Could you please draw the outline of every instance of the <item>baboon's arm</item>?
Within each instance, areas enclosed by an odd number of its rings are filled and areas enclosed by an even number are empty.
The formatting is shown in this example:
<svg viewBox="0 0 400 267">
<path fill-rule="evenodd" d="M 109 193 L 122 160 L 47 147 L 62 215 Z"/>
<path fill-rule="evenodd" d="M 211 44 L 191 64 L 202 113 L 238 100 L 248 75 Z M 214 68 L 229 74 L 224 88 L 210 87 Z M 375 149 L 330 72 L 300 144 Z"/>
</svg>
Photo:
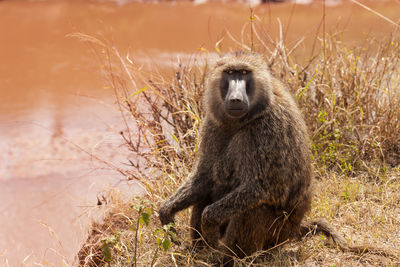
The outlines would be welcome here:
<svg viewBox="0 0 400 267">
<path fill-rule="evenodd" d="M 210 170 L 213 163 L 209 158 L 204 156 L 210 153 L 209 149 L 213 147 L 206 144 L 208 142 L 201 142 L 199 150 L 199 157 L 194 166 L 193 167 L 191 174 L 187 181 L 168 199 L 162 203 L 159 212 L 159 216 L 160 220 L 163 225 L 173 222 L 173 218 L 176 213 L 206 199 L 211 192 L 210 192 L 213 187 Z M 213 138 L 208 135 L 212 135 L 213 131 L 207 132 L 204 133 L 204 140 L 209 140 Z M 210 127 L 207 120 L 204 127 Z"/>
<path fill-rule="evenodd" d="M 218 201 L 206 207 L 204 211 L 202 216 L 202 220 L 214 224 L 222 223 L 231 217 L 244 211 L 246 211 L 259 204 L 266 196 L 265 190 L 258 186 L 255 186 L 252 182 L 244 185 L 240 186 L 230 193 Z"/>
<path fill-rule="evenodd" d="M 248 184 L 240 186 L 220 200 L 206 207 L 203 212 L 202 217 L 202 231 L 207 241 L 212 247 L 216 247 L 219 236 L 219 226 L 224 222 L 228 220 L 232 217 L 256 206 L 267 196 L 265 192 L 260 186 L 256 186 L 252 183 L 248 183 Z"/>
<path fill-rule="evenodd" d="M 201 199 L 206 198 L 205 194 L 209 192 L 210 180 L 205 173 L 201 173 L 197 172 L 177 190 L 177 192 L 162 204 L 160 208 L 159 215 L 162 224 L 164 225 L 173 222 L 173 218 L 176 213 L 191 206 L 196 203 L 201 202 Z"/>
</svg>

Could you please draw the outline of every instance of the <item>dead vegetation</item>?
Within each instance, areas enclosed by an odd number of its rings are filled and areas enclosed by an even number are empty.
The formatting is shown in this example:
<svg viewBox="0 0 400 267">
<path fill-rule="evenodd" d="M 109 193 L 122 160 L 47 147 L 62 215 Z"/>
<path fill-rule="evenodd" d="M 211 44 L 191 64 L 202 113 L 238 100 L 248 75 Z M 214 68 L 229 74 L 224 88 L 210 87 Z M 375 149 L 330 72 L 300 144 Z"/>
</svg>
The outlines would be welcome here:
<svg viewBox="0 0 400 267">
<path fill-rule="evenodd" d="M 298 46 L 288 47 L 281 41 L 273 41 L 253 17 L 248 35 L 248 44 L 238 42 L 238 49 L 248 49 L 264 54 L 274 75 L 286 83 L 296 97 L 306 119 L 312 139 L 313 161 L 315 170 L 314 195 L 310 217 L 325 217 L 341 231 L 351 244 L 367 244 L 391 250 L 395 257 L 387 257 L 366 252 L 359 255 L 338 250 L 324 235 L 280 245 L 273 250 L 260 252 L 242 260 L 236 259 L 237 266 L 395 266 L 400 264 L 400 149 L 400 39 L 396 34 L 385 40 L 366 39 L 364 45 L 359 47 L 349 47 L 341 39 L 339 34 L 325 36 L 319 40 L 320 46 L 319 52 L 309 59 L 305 58 L 302 63 L 294 62 L 291 56 Z M 169 228 L 160 226 L 156 211 L 158 203 L 170 195 L 188 176 L 198 147 L 197 140 L 202 111 L 200 99 L 203 89 L 203 76 L 210 54 L 206 51 L 193 56 L 189 62 L 181 62 L 173 75 L 162 75 L 156 72 L 150 74 L 143 71 L 128 57 L 122 57 L 116 49 L 102 41 L 88 36 L 78 36 L 101 48 L 98 54 L 103 63 L 104 73 L 115 92 L 117 104 L 125 121 L 126 129 L 120 134 L 133 154 L 127 161 L 130 166 L 120 172 L 128 178 L 138 180 L 147 192 L 144 196 L 127 200 L 118 199 L 118 193 L 110 194 L 111 202 L 102 222 L 94 224 L 87 240 L 78 255 L 80 266 L 211 266 L 218 262 L 218 252 L 209 250 L 193 251 L 189 245 L 188 225 L 189 211 L 180 212 L 177 217 L 178 237 Z M 172 243 L 176 238 L 181 245 Z"/>
</svg>

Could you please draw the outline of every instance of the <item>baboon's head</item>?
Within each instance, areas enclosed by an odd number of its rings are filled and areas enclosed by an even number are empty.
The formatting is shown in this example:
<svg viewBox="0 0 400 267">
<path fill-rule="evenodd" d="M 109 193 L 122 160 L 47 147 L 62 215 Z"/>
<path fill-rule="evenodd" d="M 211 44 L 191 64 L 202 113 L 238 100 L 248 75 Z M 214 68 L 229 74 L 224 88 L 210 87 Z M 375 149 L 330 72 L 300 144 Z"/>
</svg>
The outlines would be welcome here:
<svg viewBox="0 0 400 267">
<path fill-rule="evenodd" d="M 242 119 L 245 117 L 253 117 L 264 109 L 270 98 L 270 75 L 266 63 L 259 55 L 247 53 L 238 53 L 230 54 L 221 58 L 209 70 L 206 83 L 205 102 L 206 112 L 211 114 L 217 121 L 222 122 Z"/>
</svg>

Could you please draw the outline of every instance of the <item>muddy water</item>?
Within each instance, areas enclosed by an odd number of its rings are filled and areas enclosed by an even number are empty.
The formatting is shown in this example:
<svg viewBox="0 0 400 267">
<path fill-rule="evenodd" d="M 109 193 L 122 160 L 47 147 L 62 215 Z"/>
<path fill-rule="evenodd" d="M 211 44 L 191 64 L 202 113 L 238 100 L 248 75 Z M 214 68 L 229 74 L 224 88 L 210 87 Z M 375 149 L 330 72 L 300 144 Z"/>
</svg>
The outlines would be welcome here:
<svg viewBox="0 0 400 267">
<path fill-rule="evenodd" d="M 102 1 L 55 1 L 0 1 L 0 219 L 0 266 L 33 265 L 37 263 L 53 266 L 61 266 L 63 261 L 71 265 L 75 264 L 73 258 L 85 236 L 97 194 L 108 184 L 115 185 L 123 178 L 90 156 L 97 156 L 117 166 L 123 162 L 127 152 L 118 146 L 121 142 L 117 134 L 123 127 L 117 111 L 113 106 L 113 97 L 100 73 L 100 65 L 88 46 L 66 35 L 79 31 L 110 40 L 124 53 L 129 52 L 134 59 L 148 67 L 155 64 L 164 67 L 180 57 L 196 52 L 200 46 L 214 52 L 215 42 L 224 38 L 219 48 L 226 51 L 235 47 L 226 34 L 226 29 L 240 39 L 240 33 L 249 16 L 249 7 L 241 4 L 221 4 L 213 3 L 197 5 L 191 3 L 141 4 L 134 3 L 123 5 Z M 267 30 L 274 40 L 278 33 L 277 17 L 282 21 L 286 40 L 293 43 L 304 35 L 310 44 L 316 32 L 322 30 L 318 26 L 322 16 L 322 5 L 318 2 L 307 5 L 280 4 L 255 8 L 256 13 L 263 22 Z M 345 40 L 357 42 L 368 32 L 381 38 L 391 32 L 394 28 L 386 21 L 350 2 L 345 2 L 326 7 L 326 30 L 333 32 L 344 30 L 343 36 Z M 395 21 L 399 21 L 400 5 L 396 1 L 363 2 Z M 136 193 L 137 188 L 132 186 L 127 189 Z"/>
</svg>

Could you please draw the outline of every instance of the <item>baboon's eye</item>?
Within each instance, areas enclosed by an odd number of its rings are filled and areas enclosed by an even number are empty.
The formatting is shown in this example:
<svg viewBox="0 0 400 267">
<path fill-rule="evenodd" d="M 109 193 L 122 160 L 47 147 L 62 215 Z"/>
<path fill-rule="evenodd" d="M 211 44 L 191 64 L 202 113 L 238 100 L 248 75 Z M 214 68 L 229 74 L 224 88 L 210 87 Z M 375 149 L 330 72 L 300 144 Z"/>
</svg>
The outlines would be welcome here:
<svg viewBox="0 0 400 267">
<path fill-rule="evenodd" d="M 245 75 L 249 72 L 246 70 L 242 70 L 242 74 Z"/>
<path fill-rule="evenodd" d="M 233 70 L 228 70 L 227 74 L 228 73 L 230 75 L 234 74 L 233 73 Z"/>
</svg>

